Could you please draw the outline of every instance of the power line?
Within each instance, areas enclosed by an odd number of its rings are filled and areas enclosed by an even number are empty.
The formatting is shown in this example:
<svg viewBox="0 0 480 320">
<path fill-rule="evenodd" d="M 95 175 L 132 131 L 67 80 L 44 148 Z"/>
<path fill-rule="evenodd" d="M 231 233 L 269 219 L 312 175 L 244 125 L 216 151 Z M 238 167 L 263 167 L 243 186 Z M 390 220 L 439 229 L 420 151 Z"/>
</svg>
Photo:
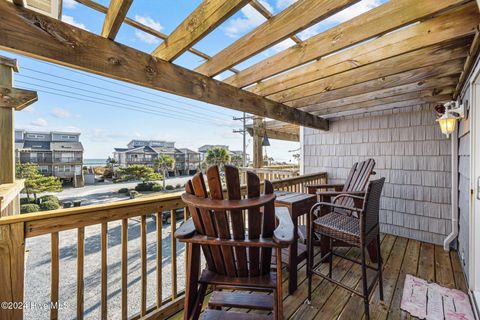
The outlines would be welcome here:
<svg viewBox="0 0 480 320">
<path fill-rule="evenodd" d="M 147 101 L 153 102 L 157 104 L 169 106 L 173 107 L 177 110 L 178 107 L 181 107 L 186 109 L 185 111 L 194 113 L 196 116 L 197 114 L 189 108 L 183 107 L 185 106 L 174 106 L 166 104 L 163 102 L 158 102 L 158 101 L 134 95 L 124 92 L 111 89 L 102 88 L 91 84 L 76 80 L 74 80 L 64 77 L 55 75 L 40 71 L 25 67 L 23 69 L 42 74 L 52 77 L 77 83 L 91 87 L 111 92 L 117 94 L 125 95 L 126 96 L 133 97 L 136 99 L 141 99 Z M 71 86 L 65 84 L 47 80 L 25 75 L 23 73 L 18 75 L 35 80 L 48 82 L 59 85 L 76 89 L 84 91 L 88 91 L 87 90 Z M 221 115 L 214 111 L 204 108 L 200 106 L 191 105 L 192 107 L 205 109 L 208 113 L 209 112 L 213 113 L 217 115 Z M 183 103 L 182 101 L 178 103 Z"/>
<path fill-rule="evenodd" d="M 84 76 L 103 81 L 109 83 L 127 88 L 141 92 L 168 100 L 203 109 L 208 111 L 208 109 L 202 106 L 196 105 L 183 101 L 169 97 L 161 95 L 155 92 L 152 92 L 128 85 L 125 84 L 119 81 L 114 81 L 110 79 L 95 75 L 78 71 L 76 70 L 59 65 L 54 64 L 44 61 L 38 61 L 38 62 L 74 73 L 76 73 Z M 224 113 L 222 114 L 226 115 L 231 116 L 230 114 Z M 22 69 L 26 69 L 24 66 Z M 216 106 L 219 107 L 221 106 Z M 221 113 L 223 112 L 218 112 Z"/>
<path fill-rule="evenodd" d="M 80 100 L 94 103 L 95 104 L 109 106 L 117 108 L 136 111 L 149 114 L 161 116 L 167 118 L 169 118 L 201 124 L 205 124 L 205 122 L 201 122 L 197 121 L 199 119 L 177 116 L 167 113 L 166 115 L 164 112 L 160 113 L 160 112 L 144 108 L 138 106 L 134 106 L 122 104 L 116 104 L 117 102 L 113 101 L 113 104 L 106 102 L 99 102 L 102 100 L 107 101 L 109 100 L 94 98 L 96 97 L 90 97 L 86 95 L 79 94 L 73 93 L 71 94 L 82 96 L 89 98 L 96 99 L 97 101 L 64 94 L 58 93 L 59 89 L 52 89 L 57 91 L 55 92 L 44 90 L 39 90 L 34 87 L 27 87 L 24 89 L 34 90 L 45 93 L 58 96 L 69 98 L 76 100 Z M 63 92 L 71 93 L 71 92 L 64 90 L 59 90 Z M 206 122 L 209 122 L 213 124 L 220 125 L 207 120 Z M 225 124 L 220 126 L 226 126 Z"/>
<path fill-rule="evenodd" d="M 153 108 L 158 108 L 161 106 L 165 108 L 173 109 L 174 113 L 185 114 L 183 115 L 198 117 L 197 113 L 179 111 L 177 107 L 173 105 L 158 103 L 155 105 L 150 104 L 146 104 L 141 102 L 129 99 L 122 98 L 117 96 L 105 94 L 106 93 L 97 92 L 72 86 L 67 85 L 56 82 L 23 75 L 21 75 L 22 77 L 49 83 L 60 86 L 82 91 L 85 92 L 100 95 L 103 97 L 109 97 L 114 99 L 118 99 L 118 100 L 131 102 L 136 104 L 140 103 L 143 105 L 149 106 Z M 55 90 L 62 90 L 57 88 L 47 87 L 39 84 L 31 83 L 23 81 L 19 81 L 17 82 L 35 86 L 37 86 Z M 213 118 L 214 119 L 227 123 L 228 121 L 223 119 L 217 118 Z M 211 117 L 205 116 L 200 116 L 206 120 L 213 119 Z"/>
<path fill-rule="evenodd" d="M 23 81 L 17 81 L 18 83 L 22 83 L 28 85 L 33 86 L 32 90 L 38 90 L 36 87 L 48 89 L 75 95 L 82 96 L 88 98 L 98 100 L 92 102 L 97 102 L 115 104 L 119 104 L 123 105 L 128 106 L 135 109 L 139 109 L 151 112 L 156 112 L 156 114 L 161 115 L 167 114 L 167 115 L 183 117 L 192 121 L 199 120 L 204 120 L 217 125 L 229 127 L 228 125 L 224 125 L 216 123 L 211 121 L 212 119 L 207 117 L 195 116 L 188 114 L 184 114 L 180 112 L 170 113 L 172 112 L 162 111 L 160 114 L 160 111 L 150 109 L 142 106 L 126 104 L 122 102 L 115 101 L 107 99 L 95 97 L 92 96 L 66 90 L 35 84 Z M 52 91 L 48 93 L 54 94 Z"/>
</svg>

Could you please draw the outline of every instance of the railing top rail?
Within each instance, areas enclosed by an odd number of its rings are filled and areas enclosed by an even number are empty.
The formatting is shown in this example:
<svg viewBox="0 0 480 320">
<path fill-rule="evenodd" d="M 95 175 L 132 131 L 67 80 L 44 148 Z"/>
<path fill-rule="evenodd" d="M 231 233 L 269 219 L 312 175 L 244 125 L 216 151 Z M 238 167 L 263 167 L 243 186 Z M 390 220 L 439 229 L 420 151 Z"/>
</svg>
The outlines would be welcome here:
<svg viewBox="0 0 480 320">
<path fill-rule="evenodd" d="M 54 210 L 43 212 L 33 213 L 4 217 L 0 218 L 0 225 L 7 225 L 22 222 L 27 224 L 27 228 L 26 232 L 27 236 L 34 236 L 48 232 L 34 230 L 37 226 L 41 226 L 42 230 L 49 228 L 60 221 L 63 223 L 63 226 L 53 226 L 53 229 L 61 230 L 70 229 L 68 226 L 77 225 L 89 225 L 121 219 L 128 216 L 133 217 L 149 213 L 149 209 L 153 212 L 157 211 L 161 209 L 168 210 L 183 207 L 183 202 L 181 198 L 182 191 L 173 193 L 158 195 L 135 199 L 127 200 L 111 203 L 93 205 Z M 326 176 L 325 172 L 316 173 L 284 179 L 272 181 L 273 187 L 276 188 L 305 182 L 315 178 L 320 178 Z M 242 186 L 242 190 L 246 190 L 246 186 Z"/>
</svg>

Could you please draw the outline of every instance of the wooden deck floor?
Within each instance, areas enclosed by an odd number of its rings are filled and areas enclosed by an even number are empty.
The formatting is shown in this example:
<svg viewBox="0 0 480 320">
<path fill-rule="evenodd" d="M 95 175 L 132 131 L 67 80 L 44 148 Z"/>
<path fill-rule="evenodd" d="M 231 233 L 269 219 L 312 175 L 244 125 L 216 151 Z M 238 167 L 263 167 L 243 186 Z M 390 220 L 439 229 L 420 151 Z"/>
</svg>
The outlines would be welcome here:
<svg viewBox="0 0 480 320">
<path fill-rule="evenodd" d="M 384 261 L 384 303 L 379 301 L 378 288 L 371 294 L 370 307 L 371 319 L 412 319 L 409 315 L 400 310 L 400 305 L 405 275 L 410 274 L 450 288 L 456 288 L 466 292 L 467 288 L 457 253 L 453 251 L 449 253 L 444 251 L 442 247 L 405 238 L 387 235 L 382 238 L 381 250 Z M 364 319 L 363 308 L 363 301 L 357 296 L 344 289 L 324 280 L 319 277 L 313 277 L 313 292 L 311 305 L 304 304 L 307 294 L 306 267 L 304 263 L 299 266 L 298 275 L 299 287 L 293 295 L 287 295 L 287 281 L 284 277 L 284 315 L 286 319 Z M 360 266 L 347 260 L 336 258 L 334 262 L 333 276 L 344 283 L 361 290 L 360 276 L 361 272 Z M 359 257 L 359 249 L 338 249 L 345 251 L 348 256 L 355 258 Z M 172 319 L 181 319 L 184 312 L 179 312 Z"/>
</svg>

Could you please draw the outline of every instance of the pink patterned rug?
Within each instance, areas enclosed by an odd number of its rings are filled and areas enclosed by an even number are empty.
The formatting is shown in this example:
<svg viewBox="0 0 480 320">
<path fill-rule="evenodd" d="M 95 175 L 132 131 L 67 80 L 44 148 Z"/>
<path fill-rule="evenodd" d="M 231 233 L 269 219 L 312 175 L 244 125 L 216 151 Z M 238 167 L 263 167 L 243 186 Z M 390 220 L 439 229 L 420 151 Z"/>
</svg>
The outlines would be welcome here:
<svg viewBox="0 0 480 320">
<path fill-rule="evenodd" d="M 412 315 L 421 319 L 436 320 L 440 319 L 465 320 L 475 320 L 468 295 L 460 290 L 446 288 L 434 283 L 429 283 L 422 279 L 407 274 L 406 276 L 401 304 L 401 309 L 408 312 Z"/>
</svg>

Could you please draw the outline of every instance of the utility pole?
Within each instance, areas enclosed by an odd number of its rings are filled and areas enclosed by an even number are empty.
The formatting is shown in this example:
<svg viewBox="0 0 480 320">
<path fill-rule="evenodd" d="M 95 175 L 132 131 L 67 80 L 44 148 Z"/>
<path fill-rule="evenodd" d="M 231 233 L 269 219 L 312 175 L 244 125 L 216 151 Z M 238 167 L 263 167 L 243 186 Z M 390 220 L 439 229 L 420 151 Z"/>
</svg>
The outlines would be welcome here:
<svg viewBox="0 0 480 320">
<path fill-rule="evenodd" d="M 247 167 L 246 150 L 246 136 L 247 132 L 246 127 L 246 120 L 249 119 L 254 119 L 254 116 L 246 116 L 246 114 L 244 111 L 242 117 L 233 117 L 233 120 L 241 120 L 243 123 L 243 129 L 241 129 L 233 130 L 233 133 L 239 133 L 243 134 L 243 167 Z"/>
</svg>

